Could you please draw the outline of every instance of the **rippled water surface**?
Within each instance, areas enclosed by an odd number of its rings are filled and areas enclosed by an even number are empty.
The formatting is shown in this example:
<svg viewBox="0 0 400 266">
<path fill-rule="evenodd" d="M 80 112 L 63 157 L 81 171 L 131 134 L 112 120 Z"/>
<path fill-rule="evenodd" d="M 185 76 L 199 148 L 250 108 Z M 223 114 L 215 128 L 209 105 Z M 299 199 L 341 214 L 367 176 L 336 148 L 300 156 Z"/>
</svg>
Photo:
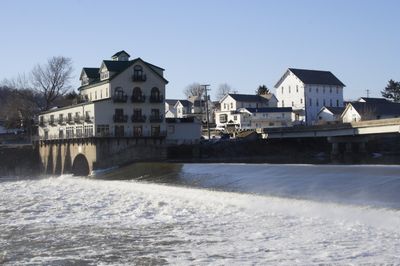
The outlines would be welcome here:
<svg viewBox="0 0 400 266">
<path fill-rule="evenodd" d="M 0 264 L 11 265 L 163 265 L 167 264 L 180 265 L 244 265 L 265 264 L 302 265 L 331 263 L 335 264 L 390 263 L 395 264 L 400 262 L 400 198 L 400 166 L 325 166 L 291 165 L 188 164 L 162 168 L 160 172 L 150 165 L 138 170 L 134 168 L 118 171 L 101 178 L 84 178 L 68 176 L 25 179 L 21 180 L 12 177 L 0 179 Z"/>
</svg>

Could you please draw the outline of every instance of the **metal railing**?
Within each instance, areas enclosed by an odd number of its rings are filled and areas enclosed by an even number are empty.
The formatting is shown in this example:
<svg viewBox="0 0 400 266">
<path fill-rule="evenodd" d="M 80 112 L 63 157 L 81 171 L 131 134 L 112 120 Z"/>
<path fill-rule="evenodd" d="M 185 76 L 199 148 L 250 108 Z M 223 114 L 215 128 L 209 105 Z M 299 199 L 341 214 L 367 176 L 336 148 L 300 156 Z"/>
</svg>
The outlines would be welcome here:
<svg viewBox="0 0 400 266">
<path fill-rule="evenodd" d="M 113 96 L 113 101 L 116 103 L 126 103 L 128 98 L 128 95 L 125 94 L 121 95 L 118 94 Z"/>
<path fill-rule="evenodd" d="M 38 137 L 39 140 L 69 140 L 89 138 L 116 138 L 121 137 L 132 138 L 144 138 L 163 137 L 167 137 L 167 133 L 164 129 L 163 131 L 150 133 L 152 132 L 143 132 L 139 133 L 131 132 L 124 132 L 124 134 L 123 135 L 119 134 L 114 134 L 110 132 L 100 132 L 95 134 L 92 132 L 84 132 L 80 133 L 70 132 L 66 134 L 60 135 L 59 134 L 43 135 Z"/>
<path fill-rule="evenodd" d="M 151 95 L 150 98 L 150 102 L 153 103 L 161 103 L 165 100 L 164 99 L 163 95 Z"/>
<path fill-rule="evenodd" d="M 116 113 L 113 117 L 113 121 L 116 123 L 126 123 L 128 120 L 128 115 L 116 115 Z"/>
<path fill-rule="evenodd" d="M 149 119 L 151 123 L 159 123 L 163 121 L 163 116 L 161 115 L 151 115 Z"/>
<path fill-rule="evenodd" d="M 131 100 L 132 103 L 141 103 L 145 102 L 146 96 L 144 95 L 140 95 L 138 96 L 132 95 Z"/>
<path fill-rule="evenodd" d="M 146 116 L 144 115 L 132 115 L 131 120 L 134 123 L 144 123 L 146 120 Z"/>
<path fill-rule="evenodd" d="M 147 77 L 146 78 L 146 74 L 133 74 L 132 79 L 132 81 L 137 82 L 139 82 L 146 81 Z"/>
</svg>

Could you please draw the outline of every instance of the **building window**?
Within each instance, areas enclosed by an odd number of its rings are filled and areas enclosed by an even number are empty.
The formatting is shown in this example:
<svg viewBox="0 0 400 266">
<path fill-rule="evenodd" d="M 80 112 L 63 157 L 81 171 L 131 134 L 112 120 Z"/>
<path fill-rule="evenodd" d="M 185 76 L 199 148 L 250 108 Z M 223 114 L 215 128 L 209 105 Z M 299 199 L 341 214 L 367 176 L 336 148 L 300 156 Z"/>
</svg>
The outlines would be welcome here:
<svg viewBox="0 0 400 266">
<path fill-rule="evenodd" d="M 285 118 L 285 113 L 282 113 L 282 118 Z"/>
<path fill-rule="evenodd" d="M 296 91 L 298 94 L 298 85 L 296 85 Z"/>
<path fill-rule="evenodd" d="M 132 102 L 144 102 L 145 100 L 144 96 L 143 95 L 140 87 L 136 87 L 133 89 L 132 96 Z"/>
<path fill-rule="evenodd" d="M 294 107 L 294 101 L 292 101 L 292 107 Z"/>
<path fill-rule="evenodd" d="M 85 125 L 84 128 L 84 136 L 87 137 L 92 137 L 93 135 L 93 125 Z"/>
<path fill-rule="evenodd" d="M 332 93 L 332 86 L 328 87 L 330 88 L 329 92 Z"/>
<path fill-rule="evenodd" d="M 311 87 L 309 87 L 309 92 L 311 92 Z"/>
<path fill-rule="evenodd" d="M 281 89 L 281 93 L 284 94 L 284 87 L 282 85 Z"/>
<path fill-rule="evenodd" d="M 319 105 L 319 101 L 320 100 L 316 99 L 316 104 L 317 108 Z"/>
<path fill-rule="evenodd" d="M 124 126 L 122 125 L 116 125 L 114 129 L 114 133 L 115 137 L 123 137 L 124 135 Z"/>
<path fill-rule="evenodd" d="M 291 86 L 288 86 L 289 94 L 291 93 Z"/>
<path fill-rule="evenodd" d="M 80 138 L 83 137 L 83 127 L 81 126 L 77 126 L 76 129 L 76 137 Z"/>
<path fill-rule="evenodd" d="M 142 66 L 138 65 L 135 65 L 134 68 L 133 77 L 133 81 L 144 81 L 146 80 L 146 76 L 143 72 L 143 70 Z"/>
<path fill-rule="evenodd" d="M 325 95 L 325 86 L 323 86 L 323 92 Z"/>
<path fill-rule="evenodd" d="M 237 121 L 237 115 L 234 115 L 233 119 L 234 117 L 234 121 Z"/>
<path fill-rule="evenodd" d="M 300 103 L 303 104 L 303 98 L 300 98 Z"/>
<path fill-rule="evenodd" d="M 332 104 L 332 99 L 330 99 L 330 107 L 334 106 Z"/>
<path fill-rule="evenodd" d="M 227 115 L 225 114 L 220 114 L 219 117 L 220 123 L 226 123 L 227 121 Z"/>
<path fill-rule="evenodd" d="M 152 126 L 151 129 L 151 136 L 155 137 L 160 136 L 160 126 Z"/>
<path fill-rule="evenodd" d="M 233 103 L 231 101 L 230 106 L 230 108 L 233 109 Z"/>
<path fill-rule="evenodd" d="M 95 100 L 97 100 L 97 91 L 95 91 Z"/>
<path fill-rule="evenodd" d="M 323 106 L 326 106 L 326 101 L 327 100 L 323 99 Z"/>
<path fill-rule="evenodd" d="M 74 137 L 74 128 L 72 127 L 66 127 L 66 138 L 67 138 L 69 139 Z"/>
<path fill-rule="evenodd" d="M 336 87 L 336 93 L 339 94 L 339 87 Z"/>
<path fill-rule="evenodd" d="M 151 90 L 150 101 L 153 102 L 161 102 L 163 100 L 159 90 L 157 87 L 153 87 Z"/>
<path fill-rule="evenodd" d="M 317 86 L 316 91 L 317 94 L 319 92 L 319 88 Z"/>
<path fill-rule="evenodd" d="M 339 100 L 336 100 L 336 106 L 339 107 Z"/>
<path fill-rule="evenodd" d="M 310 97 L 309 102 L 309 106 L 312 106 L 312 99 Z"/>
<path fill-rule="evenodd" d="M 133 129 L 133 134 L 135 137 L 139 137 L 142 136 L 142 126 L 134 126 Z"/>
<path fill-rule="evenodd" d="M 109 136 L 109 125 L 97 125 L 96 136 L 100 137 L 104 137 Z"/>
<path fill-rule="evenodd" d="M 227 105 L 228 104 L 224 103 L 224 110 L 228 109 L 227 108 Z"/>
<path fill-rule="evenodd" d="M 101 74 L 101 80 L 109 78 L 109 72 L 107 71 L 103 72 Z"/>
<path fill-rule="evenodd" d="M 284 107 L 285 106 L 284 101 L 283 99 L 282 101 L 282 107 Z"/>
</svg>

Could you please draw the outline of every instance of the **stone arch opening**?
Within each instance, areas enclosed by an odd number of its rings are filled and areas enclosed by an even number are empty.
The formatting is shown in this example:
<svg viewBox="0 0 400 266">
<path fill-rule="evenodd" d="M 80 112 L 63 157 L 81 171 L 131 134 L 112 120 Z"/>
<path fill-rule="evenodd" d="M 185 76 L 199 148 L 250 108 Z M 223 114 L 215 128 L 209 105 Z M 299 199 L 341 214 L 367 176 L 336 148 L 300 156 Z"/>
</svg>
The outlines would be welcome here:
<svg viewBox="0 0 400 266">
<path fill-rule="evenodd" d="M 89 164 L 87 158 L 82 154 L 78 154 L 75 158 L 73 162 L 72 169 L 72 174 L 76 176 L 88 176 L 90 172 Z"/>
</svg>

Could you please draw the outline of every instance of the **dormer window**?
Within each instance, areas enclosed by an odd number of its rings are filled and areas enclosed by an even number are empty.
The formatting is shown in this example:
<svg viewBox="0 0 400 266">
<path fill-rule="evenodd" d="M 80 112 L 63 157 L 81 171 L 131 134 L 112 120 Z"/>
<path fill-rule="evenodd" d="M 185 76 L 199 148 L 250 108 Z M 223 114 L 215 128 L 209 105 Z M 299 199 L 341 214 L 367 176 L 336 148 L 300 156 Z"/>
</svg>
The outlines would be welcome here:
<svg viewBox="0 0 400 266">
<path fill-rule="evenodd" d="M 83 77 L 82 82 L 82 86 L 90 84 L 89 83 L 89 79 L 87 77 Z"/>
<path fill-rule="evenodd" d="M 110 78 L 109 77 L 109 72 L 107 71 L 103 71 L 105 72 L 102 72 L 100 77 L 101 79 L 102 80 Z"/>
</svg>

